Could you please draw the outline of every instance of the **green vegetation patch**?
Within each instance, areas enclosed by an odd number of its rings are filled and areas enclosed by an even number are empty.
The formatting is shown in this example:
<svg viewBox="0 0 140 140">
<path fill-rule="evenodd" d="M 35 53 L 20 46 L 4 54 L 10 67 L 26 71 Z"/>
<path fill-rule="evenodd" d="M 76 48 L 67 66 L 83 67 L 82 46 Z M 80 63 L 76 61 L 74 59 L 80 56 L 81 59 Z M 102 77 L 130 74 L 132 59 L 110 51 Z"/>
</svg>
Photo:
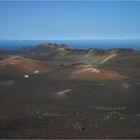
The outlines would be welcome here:
<svg viewBox="0 0 140 140">
<path fill-rule="evenodd" d="M 78 122 L 76 122 L 72 124 L 72 128 L 75 130 L 82 130 L 83 128 L 83 126 Z"/>
<path fill-rule="evenodd" d="M 107 112 L 104 116 L 105 120 L 123 120 L 124 119 L 124 115 L 121 113 L 117 111 L 110 111 L 112 112 Z"/>
<path fill-rule="evenodd" d="M 38 119 L 42 119 L 46 117 L 67 117 L 71 115 L 70 113 L 61 114 L 59 113 L 55 113 L 47 111 L 35 110 L 36 111 L 32 111 L 32 116 L 38 118 Z"/>
<path fill-rule="evenodd" d="M 127 107 L 104 107 L 100 106 L 98 107 L 92 107 L 96 110 L 100 110 L 107 111 L 119 111 L 127 109 Z"/>
</svg>

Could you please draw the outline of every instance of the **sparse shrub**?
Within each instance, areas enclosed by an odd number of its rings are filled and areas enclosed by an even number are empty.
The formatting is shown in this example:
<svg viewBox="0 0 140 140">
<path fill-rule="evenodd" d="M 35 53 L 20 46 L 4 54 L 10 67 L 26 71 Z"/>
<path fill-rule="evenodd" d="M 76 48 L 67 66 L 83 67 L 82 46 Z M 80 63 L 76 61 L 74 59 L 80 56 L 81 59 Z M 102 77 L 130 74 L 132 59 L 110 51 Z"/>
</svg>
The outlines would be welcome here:
<svg viewBox="0 0 140 140">
<path fill-rule="evenodd" d="M 43 119 L 47 117 L 67 117 L 71 115 L 71 113 L 62 114 L 58 113 L 55 113 L 47 111 L 42 111 L 39 109 L 31 112 L 32 116 L 39 119 Z"/>
<path fill-rule="evenodd" d="M 105 120 L 120 120 L 124 119 L 124 118 L 123 114 L 117 111 L 110 111 L 112 112 L 107 112 L 105 115 Z"/>
<path fill-rule="evenodd" d="M 82 130 L 83 129 L 82 125 L 78 122 L 74 123 L 73 122 L 72 126 L 74 130 Z"/>
<path fill-rule="evenodd" d="M 87 115 L 87 112 L 86 111 L 84 112 L 76 112 L 76 116 L 85 117 L 83 116 Z"/>
<path fill-rule="evenodd" d="M 37 109 L 39 110 L 32 111 L 32 116 L 33 116 L 39 119 L 43 119 L 44 115 L 43 117 L 41 110 Z"/>
<path fill-rule="evenodd" d="M 96 106 L 98 107 L 92 107 L 97 110 L 110 111 L 119 111 L 127 109 L 127 107 L 108 107 L 98 106 L 100 107 Z"/>
</svg>

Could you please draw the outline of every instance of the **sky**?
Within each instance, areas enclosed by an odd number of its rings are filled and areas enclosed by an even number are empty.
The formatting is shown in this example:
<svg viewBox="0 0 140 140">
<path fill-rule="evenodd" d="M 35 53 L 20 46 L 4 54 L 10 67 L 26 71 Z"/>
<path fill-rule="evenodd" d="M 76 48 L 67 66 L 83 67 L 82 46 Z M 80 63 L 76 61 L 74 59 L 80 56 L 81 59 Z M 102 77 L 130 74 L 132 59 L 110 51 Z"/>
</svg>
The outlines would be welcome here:
<svg viewBox="0 0 140 140">
<path fill-rule="evenodd" d="M 39 1 L 8 1 L 0 1 L 0 40 L 18 40 L 51 39 L 57 40 L 58 39 L 108 39 L 121 38 L 119 39 L 129 38 L 131 39 L 140 38 L 140 1 Z"/>
</svg>

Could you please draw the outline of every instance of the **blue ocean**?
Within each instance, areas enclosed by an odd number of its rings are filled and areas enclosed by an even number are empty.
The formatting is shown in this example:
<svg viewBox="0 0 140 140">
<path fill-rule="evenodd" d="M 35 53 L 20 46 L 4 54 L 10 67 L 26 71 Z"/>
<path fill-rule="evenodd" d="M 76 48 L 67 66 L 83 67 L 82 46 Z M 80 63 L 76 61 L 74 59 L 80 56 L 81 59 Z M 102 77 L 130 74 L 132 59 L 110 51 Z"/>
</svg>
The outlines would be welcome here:
<svg viewBox="0 0 140 140">
<path fill-rule="evenodd" d="M 66 44 L 73 48 L 97 48 L 107 50 L 107 49 L 116 48 L 132 48 L 139 51 L 140 49 L 140 39 L 95 39 L 97 40 L 93 39 L 95 40 L 0 40 L 0 48 L 5 48 L 11 50 L 16 50 L 22 47 L 25 47 L 37 45 L 41 43 L 49 42 L 50 43 L 62 44 Z"/>
</svg>

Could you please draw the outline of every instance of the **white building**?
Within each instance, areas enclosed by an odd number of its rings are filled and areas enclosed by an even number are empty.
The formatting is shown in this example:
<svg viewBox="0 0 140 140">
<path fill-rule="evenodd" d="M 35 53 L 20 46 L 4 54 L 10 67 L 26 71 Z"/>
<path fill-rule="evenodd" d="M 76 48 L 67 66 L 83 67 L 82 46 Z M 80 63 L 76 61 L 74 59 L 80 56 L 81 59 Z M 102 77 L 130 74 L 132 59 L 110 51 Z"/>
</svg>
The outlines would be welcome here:
<svg viewBox="0 0 140 140">
<path fill-rule="evenodd" d="M 39 74 L 39 70 L 35 70 L 34 73 L 35 74 Z"/>
<path fill-rule="evenodd" d="M 25 78 L 29 78 L 29 75 L 25 74 L 24 77 Z"/>
</svg>

